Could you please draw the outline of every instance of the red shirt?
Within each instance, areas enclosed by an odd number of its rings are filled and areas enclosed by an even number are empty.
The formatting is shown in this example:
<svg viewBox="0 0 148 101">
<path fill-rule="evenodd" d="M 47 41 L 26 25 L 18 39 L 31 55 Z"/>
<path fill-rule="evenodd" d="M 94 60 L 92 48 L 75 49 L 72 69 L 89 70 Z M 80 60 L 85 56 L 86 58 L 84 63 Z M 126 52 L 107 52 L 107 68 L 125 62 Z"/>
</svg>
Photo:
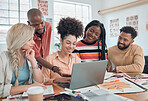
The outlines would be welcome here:
<svg viewBox="0 0 148 101">
<path fill-rule="evenodd" d="M 38 38 L 34 33 L 33 41 L 34 39 L 35 43 L 33 50 L 34 48 L 35 53 L 35 57 L 39 57 L 40 56 L 44 58 L 45 59 L 49 54 L 50 47 L 51 33 L 52 28 L 50 23 L 45 21 L 45 31 L 43 35 L 42 36 L 42 40 L 39 36 Z"/>
</svg>

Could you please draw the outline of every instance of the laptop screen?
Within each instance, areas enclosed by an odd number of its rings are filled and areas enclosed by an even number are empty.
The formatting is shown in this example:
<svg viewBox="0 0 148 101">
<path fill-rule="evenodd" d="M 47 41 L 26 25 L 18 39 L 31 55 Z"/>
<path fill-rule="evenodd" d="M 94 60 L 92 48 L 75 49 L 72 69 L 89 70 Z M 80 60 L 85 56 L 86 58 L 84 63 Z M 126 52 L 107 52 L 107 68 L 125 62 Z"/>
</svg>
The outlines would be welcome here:
<svg viewBox="0 0 148 101">
<path fill-rule="evenodd" d="M 99 84 L 103 83 L 104 79 L 104 77 L 107 65 L 107 60 L 104 60 L 100 61 L 87 62 L 79 63 L 74 63 L 73 66 L 72 74 L 71 78 L 70 89 L 76 89 L 88 86 Z"/>
</svg>

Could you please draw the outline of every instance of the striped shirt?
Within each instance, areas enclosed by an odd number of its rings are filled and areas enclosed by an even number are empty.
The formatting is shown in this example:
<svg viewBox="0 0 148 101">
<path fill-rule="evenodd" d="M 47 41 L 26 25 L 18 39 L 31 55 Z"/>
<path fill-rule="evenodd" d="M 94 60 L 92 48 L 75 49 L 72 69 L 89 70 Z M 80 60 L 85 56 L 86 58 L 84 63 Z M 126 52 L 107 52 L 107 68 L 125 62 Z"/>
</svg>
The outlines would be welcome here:
<svg viewBox="0 0 148 101">
<path fill-rule="evenodd" d="M 98 45 L 98 41 L 96 41 L 92 43 L 87 43 L 82 40 L 76 43 L 76 48 L 74 52 L 74 53 L 78 53 L 77 54 L 80 58 L 82 62 L 97 61 L 99 60 L 99 56 L 101 61 L 101 58 L 102 44 L 103 43 L 99 42 L 99 48 Z M 107 59 L 107 49 L 105 52 L 105 59 Z"/>
</svg>

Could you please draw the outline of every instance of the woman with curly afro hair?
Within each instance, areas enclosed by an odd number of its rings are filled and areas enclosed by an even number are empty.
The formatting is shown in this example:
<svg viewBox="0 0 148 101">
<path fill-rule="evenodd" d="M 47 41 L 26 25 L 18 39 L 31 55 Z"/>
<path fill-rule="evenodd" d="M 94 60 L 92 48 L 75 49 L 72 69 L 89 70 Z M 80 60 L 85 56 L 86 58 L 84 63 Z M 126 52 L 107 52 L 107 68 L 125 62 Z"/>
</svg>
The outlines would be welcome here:
<svg viewBox="0 0 148 101">
<path fill-rule="evenodd" d="M 58 24 L 57 28 L 58 32 L 59 35 L 60 33 L 60 38 L 61 50 L 54 53 L 48 56 L 46 59 L 49 62 L 53 65 L 58 67 L 62 70 L 63 74 L 71 75 L 73 63 L 77 63 L 81 62 L 80 58 L 74 53 L 72 53 L 74 50 L 76 46 L 76 42 L 78 37 L 82 36 L 83 32 L 83 27 L 82 22 L 74 18 L 66 17 L 68 18 L 61 18 L 59 23 Z M 70 77 L 62 77 L 56 73 L 48 69 L 44 68 L 42 68 L 45 76 L 45 82 L 48 83 L 70 83 Z"/>
</svg>

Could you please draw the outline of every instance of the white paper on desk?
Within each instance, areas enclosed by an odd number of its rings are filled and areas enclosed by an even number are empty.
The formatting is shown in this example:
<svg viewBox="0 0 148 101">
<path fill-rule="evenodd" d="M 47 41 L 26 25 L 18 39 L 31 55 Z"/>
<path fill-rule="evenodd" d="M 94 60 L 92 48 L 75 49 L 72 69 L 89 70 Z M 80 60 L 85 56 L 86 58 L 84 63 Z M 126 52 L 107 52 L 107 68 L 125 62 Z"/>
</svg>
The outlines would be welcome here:
<svg viewBox="0 0 148 101">
<path fill-rule="evenodd" d="M 29 101 L 29 99 L 10 99 L 12 100 L 6 99 L 2 99 L 2 101 Z"/>
<path fill-rule="evenodd" d="M 106 70 L 104 79 L 108 79 L 113 76 L 114 73 L 112 72 L 107 72 Z"/>
<path fill-rule="evenodd" d="M 130 84 L 130 87 L 129 88 L 119 89 L 106 89 L 107 90 L 112 93 L 120 94 L 129 93 L 133 93 L 146 91 L 133 83 L 124 79 L 125 78 L 121 78 L 120 77 L 119 82 L 124 82 Z M 110 82 L 110 80 L 105 80 L 105 82 Z M 103 88 L 99 85 L 98 85 L 101 89 L 105 89 L 105 88 Z"/>
<path fill-rule="evenodd" d="M 45 89 L 43 95 L 46 96 L 44 95 L 49 95 L 54 94 L 53 87 L 52 85 L 48 85 L 47 87 L 46 85 L 47 89 Z M 24 92 L 22 96 L 23 97 L 28 97 L 28 96 L 27 92 Z"/>
<path fill-rule="evenodd" d="M 47 89 L 45 89 L 43 94 L 44 96 L 47 95 L 54 94 L 53 86 L 52 85 L 48 85 L 47 87 L 46 85 Z M 7 98 L 16 98 L 19 97 L 17 98 L 22 97 L 28 97 L 28 96 L 27 92 L 25 92 L 22 94 L 15 95 L 11 96 L 11 95 Z"/>
<path fill-rule="evenodd" d="M 95 86 L 90 86 L 92 87 L 87 87 L 73 90 L 76 91 L 82 92 L 81 93 L 82 95 L 90 99 L 88 100 L 91 101 L 101 101 L 99 100 L 104 101 L 126 101 L 124 100 L 129 101 L 133 101 L 133 100 L 117 95 L 113 94 L 108 91 L 104 89 L 101 89 Z M 66 91 L 64 92 L 60 92 L 63 93 L 64 93 L 68 94 L 68 92 Z"/>
<path fill-rule="evenodd" d="M 86 93 L 85 92 L 96 90 L 99 89 L 101 89 L 95 86 L 91 86 L 89 87 L 82 88 L 73 90 L 76 91 L 78 91 L 82 93 Z"/>
<path fill-rule="evenodd" d="M 100 101 L 98 100 L 105 101 L 134 101 L 132 100 L 127 98 L 117 95 L 111 93 L 103 89 L 97 89 L 99 90 L 94 90 L 89 92 L 81 93 L 89 99 L 89 101 Z"/>
<path fill-rule="evenodd" d="M 145 80 L 140 82 L 137 82 L 137 84 L 143 87 L 148 90 L 148 79 Z"/>
<path fill-rule="evenodd" d="M 94 90 L 99 89 L 98 87 L 94 86 L 89 86 L 91 87 L 87 87 L 78 89 L 73 90 L 75 91 L 83 93 L 85 92 Z M 69 92 L 65 91 L 64 92 L 60 92 L 61 94 L 66 93 L 67 94 Z"/>
</svg>

